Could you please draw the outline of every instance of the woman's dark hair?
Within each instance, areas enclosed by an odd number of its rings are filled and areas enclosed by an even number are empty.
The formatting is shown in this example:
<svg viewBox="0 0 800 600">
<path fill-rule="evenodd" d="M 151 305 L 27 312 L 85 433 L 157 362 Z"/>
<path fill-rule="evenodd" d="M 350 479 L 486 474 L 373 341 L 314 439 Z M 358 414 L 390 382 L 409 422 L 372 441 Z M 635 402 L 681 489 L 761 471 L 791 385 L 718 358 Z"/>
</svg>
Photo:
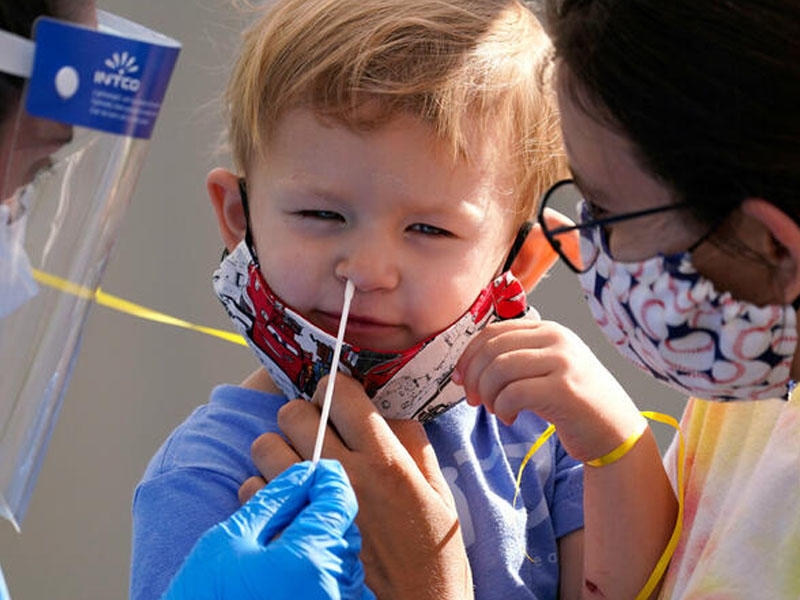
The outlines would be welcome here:
<svg viewBox="0 0 800 600">
<path fill-rule="evenodd" d="M 567 67 L 566 90 L 587 113 L 615 127 L 636 145 L 642 166 L 656 175 L 682 199 L 692 203 L 698 217 L 712 224 L 751 196 L 768 200 L 796 218 L 800 215 L 800 2 L 796 0 L 547 0 L 548 27 L 559 59 Z"/>
</svg>

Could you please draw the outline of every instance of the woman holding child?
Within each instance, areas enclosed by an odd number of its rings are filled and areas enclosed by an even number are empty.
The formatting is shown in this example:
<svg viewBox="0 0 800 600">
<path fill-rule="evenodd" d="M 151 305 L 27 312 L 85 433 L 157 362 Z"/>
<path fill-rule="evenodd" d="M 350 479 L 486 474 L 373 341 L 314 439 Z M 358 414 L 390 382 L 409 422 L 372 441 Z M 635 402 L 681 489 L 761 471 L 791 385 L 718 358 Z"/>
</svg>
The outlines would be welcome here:
<svg viewBox="0 0 800 600">
<path fill-rule="evenodd" d="M 796 476 L 800 452 L 800 401 L 794 383 L 800 375 L 797 310 L 800 303 L 800 122 L 797 101 L 800 88 L 800 7 L 795 1 L 554 0 L 549 3 L 550 29 L 556 49 L 557 87 L 564 139 L 575 184 L 568 184 L 583 201 L 578 219 L 585 242 L 581 260 L 572 261 L 595 319 L 617 348 L 656 378 L 691 395 L 680 424 L 686 438 L 684 530 L 665 579 L 661 598 L 798 598 L 800 581 L 795 559 L 800 551 L 800 479 Z M 675 465 L 675 445 L 664 462 Z M 547 233 L 558 250 L 558 232 Z"/>
</svg>

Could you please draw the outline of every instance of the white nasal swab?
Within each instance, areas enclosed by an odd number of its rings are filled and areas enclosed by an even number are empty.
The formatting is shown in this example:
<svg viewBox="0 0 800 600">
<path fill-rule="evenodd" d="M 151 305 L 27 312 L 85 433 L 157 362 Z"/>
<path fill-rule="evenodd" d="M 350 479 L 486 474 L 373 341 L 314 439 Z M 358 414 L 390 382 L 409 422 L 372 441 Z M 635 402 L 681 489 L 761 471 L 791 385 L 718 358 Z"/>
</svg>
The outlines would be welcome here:
<svg viewBox="0 0 800 600">
<path fill-rule="evenodd" d="M 326 387 L 322 408 L 319 426 L 315 443 L 312 460 L 312 464 L 316 465 L 320 459 L 325 431 L 329 415 L 336 375 L 338 371 L 338 366 L 343 342 L 343 338 L 349 313 L 351 301 L 354 294 L 354 285 L 350 279 L 346 280 L 344 300 L 334 351 L 332 359 L 330 372 Z"/>
</svg>

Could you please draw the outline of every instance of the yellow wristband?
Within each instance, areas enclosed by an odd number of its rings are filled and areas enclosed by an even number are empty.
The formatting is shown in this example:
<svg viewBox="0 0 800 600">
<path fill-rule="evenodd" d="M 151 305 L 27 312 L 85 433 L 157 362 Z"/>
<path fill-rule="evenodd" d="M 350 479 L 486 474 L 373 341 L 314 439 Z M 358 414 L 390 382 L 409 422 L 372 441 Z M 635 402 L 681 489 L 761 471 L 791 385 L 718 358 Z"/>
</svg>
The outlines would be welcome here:
<svg viewBox="0 0 800 600">
<path fill-rule="evenodd" d="M 651 598 L 655 589 L 658 585 L 674 553 L 681 535 L 684 510 L 684 497 L 685 493 L 684 474 L 685 453 L 683 435 L 678 422 L 673 416 L 651 411 L 641 411 L 642 416 L 671 426 L 678 432 L 678 441 L 676 461 L 676 477 L 678 508 L 678 516 L 670 539 L 662 554 L 644 586 L 636 596 L 636 600 L 643 600 Z M 641 429 L 626 439 L 618 448 L 600 458 L 584 463 L 593 466 L 600 466 L 610 464 L 624 456 L 636 443 L 644 433 L 647 427 L 647 422 L 643 419 Z M 521 486 L 521 480 L 524 468 L 533 455 L 555 431 L 555 427 L 551 424 L 537 439 L 523 459 L 517 475 L 513 505 L 516 506 Z M 531 558 L 526 551 L 526 557 L 532 562 L 538 564 L 539 560 Z"/>
<path fill-rule="evenodd" d="M 594 467 L 599 467 L 608 465 L 617 461 L 630 451 L 630 450 L 639 440 L 647 429 L 648 424 L 646 419 L 642 419 L 639 429 L 630 436 L 617 447 L 608 453 L 598 458 L 584 462 L 585 464 Z"/>
</svg>

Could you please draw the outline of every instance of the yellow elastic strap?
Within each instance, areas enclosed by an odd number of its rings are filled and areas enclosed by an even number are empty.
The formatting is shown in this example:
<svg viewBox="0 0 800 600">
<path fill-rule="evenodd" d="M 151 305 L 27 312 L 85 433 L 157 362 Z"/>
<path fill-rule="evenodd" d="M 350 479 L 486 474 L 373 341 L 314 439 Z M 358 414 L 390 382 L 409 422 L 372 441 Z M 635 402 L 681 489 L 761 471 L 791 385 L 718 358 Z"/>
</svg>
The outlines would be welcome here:
<svg viewBox="0 0 800 600">
<path fill-rule="evenodd" d="M 647 421 L 643 419 L 640 426 L 639 430 L 635 432 L 613 450 L 602 456 L 593 460 L 585 461 L 585 464 L 594 467 L 600 467 L 614 463 L 624 456 L 639 440 L 647 429 Z"/>
<path fill-rule="evenodd" d="M 642 415 L 651 420 L 657 421 L 672 427 L 678 432 L 677 475 L 677 490 L 678 512 L 676 523 L 669 541 L 646 583 L 637 596 L 635 600 L 646 600 L 651 596 L 666 570 L 677 546 L 682 530 L 684 507 L 684 459 L 685 451 L 683 434 L 677 420 L 669 415 L 652 411 L 642 411 Z"/>
<path fill-rule="evenodd" d="M 530 459 L 547 440 L 552 436 L 555 431 L 555 427 L 550 423 L 548 426 L 533 444 L 524 457 L 520 465 L 516 479 L 514 500 L 513 498 L 512 506 L 515 506 L 521 489 L 521 480 L 524 469 Z"/>
<path fill-rule="evenodd" d="M 161 323 L 198 332 L 236 344 L 246 346 L 246 342 L 242 336 L 231 332 L 198 325 L 189 322 L 148 308 L 104 292 L 98 286 L 97 290 L 92 290 L 46 272 L 33 268 L 33 276 L 41 284 L 71 295 L 96 302 L 98 304 L 119 312 L 150 321 Z"/>
<path fill-rule="evenodd" d="M 677 489 L 678 513 L 675 526 L 667 545 L 645 584 L 637 595 L 635 600 L 646 600 L 650 597 L 661 579 L 675 551 L 681 534 L 684 508 L 684 456 L 685 452 L 683 435 L 678 422 L 675 418 L 669 415 L 652 411 L 641 411 L 642 415 L 648 419 L 660 422 L 674 428 L 678 434 L 677 475 Z M 599 458 L 585 463 L 593 466 L 600 466 L 610 464 L 618 460 L 628 452 L 642 436 L 647 428 L 647 422 L 643 421 L 642 429 L 633 434 L 620 445 L 609 453 Z M 512 505 L 515 506 L 520 492 L 522 475 L 525 468 L 531 457 L 552 435 L 556 430 L 551 423 L 535 441 L 521 462 L 516 479 L 515 493 Z"/>
</svg>

